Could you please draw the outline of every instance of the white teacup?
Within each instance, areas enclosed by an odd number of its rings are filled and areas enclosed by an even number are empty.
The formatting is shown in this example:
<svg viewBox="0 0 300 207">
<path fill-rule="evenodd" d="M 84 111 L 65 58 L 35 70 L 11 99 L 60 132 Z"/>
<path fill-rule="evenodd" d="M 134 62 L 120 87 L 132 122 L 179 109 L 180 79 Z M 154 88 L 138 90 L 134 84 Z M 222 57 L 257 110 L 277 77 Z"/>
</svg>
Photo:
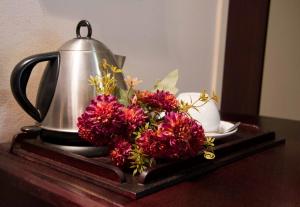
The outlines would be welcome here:
<svg viewBox="0 0 300 207">
<path fill-rule="evenodd" d="M 216 104 L 214 100 L 210 100 L 206 103 L 203 103 L 205 102 L 199 100 L 196 104 L 196 106 L 197 110 L 193 108 L 189 109 L 188 112 L 191 117 L 196 120 L 200 122 L 205 132 L 210 132 L 217 131 L 219 130 L 220 122 L 220 115 Z M 193 103 L 199 99 L 200 95 L 200 93 L 192 92 L 189 92 L 185 93 L 180 93 L 176 99 L 181 100 L 188 103 Z"/>
</svg>

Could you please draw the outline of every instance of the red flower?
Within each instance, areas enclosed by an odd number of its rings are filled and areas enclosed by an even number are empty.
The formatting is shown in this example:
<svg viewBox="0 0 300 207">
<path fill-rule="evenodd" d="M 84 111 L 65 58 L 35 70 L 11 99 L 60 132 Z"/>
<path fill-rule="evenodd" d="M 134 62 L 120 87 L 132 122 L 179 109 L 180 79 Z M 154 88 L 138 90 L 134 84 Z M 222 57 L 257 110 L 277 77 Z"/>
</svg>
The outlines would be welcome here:
<svg viewBox="0 0 300 207">
<path fill-rule="evenodd" d="M 115 143 L 115 147 L 110 153 L 111 159 L 113 163 L 117 166 L 121 168 L 125 167 L 128 163 L 130 154 L 131 154 L 132 146 L 127 140 L 121 138 L 118 138 L 114 139 Z"/>
<path fill-rule="evenodd" d="M 139 101 L 148 106 L 152 108 L 160 111 L 164 110 L 168 112 L 175 110 L 178 108 L 178 102 L 175 96 L 169 92 L 167 91 L 163 91 L 157 90 L 157 91 L 153 93 L 146 91 L 140 91 L 137 93 L 137 97 Z"/>
<path fill-rule="evenodd" d="M 124 117 L 123 119 L 124 114 L 122 110 L 123 106 L 119 103 L 117 101 L 115 97 L 110 95 L 100 95 L 93 100 L 92 100 L 90 105 L 86 109 L 84 113 L 78 119 L 77 125 L 79 129 L 79 135 L 84 139 L 94 144 L 99 146 L 106 145 L 110 142 L 113 135 L 121 135 L 124 131 Z"/>
<path fill-rule="evenodd" d="M 204 131 L 201 125 L 200 125 L 194 120 L 182 113 L 170 112 L 164 118 L 163 122 L 159 124 L 158 128 L 156 132 L 149 130 L 143 133 L 140 138 L 136 141 L 138 146 L 140 146 L 145 154 L 147 154 L 155 158 L 174 159 L 182 158 L 183 159 L 194 156 L 202 149 L 205 139 Z"/>
<path fill-rule="evenodd" d="M 143 109 L 136 105 L 133 105 L 126 108 L 125 107 L 123 108 L 124 116 L 124 122 L 127 123 L 127 131 L 129 136 L 139 127 L 145 124 L 146 119 L 147 117 L 144 112 Z"/>
<path fill-rule="evenodd" d="M 156 142 L 156 134 L 153 130 L 149 129 L 149 130 L 144 131 L 140 137 L 136 140 L 136 144 L 142 149 L 145 154 L 150 155 L 155 154 L 154 149 L 152 149 L 151 145 Z"/>
</svg>

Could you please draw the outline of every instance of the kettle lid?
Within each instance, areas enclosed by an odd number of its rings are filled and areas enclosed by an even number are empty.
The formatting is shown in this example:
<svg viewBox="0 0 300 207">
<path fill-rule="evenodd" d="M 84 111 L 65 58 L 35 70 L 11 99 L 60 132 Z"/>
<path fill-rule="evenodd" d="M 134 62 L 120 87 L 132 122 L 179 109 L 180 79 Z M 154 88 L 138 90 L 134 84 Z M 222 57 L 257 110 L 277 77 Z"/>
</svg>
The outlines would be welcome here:
<svg viewBox="0 0 300 207">
<path fill-rule="evenodd" d="M 99 41 L 92 38 L 91 39 L 92 32 L 92 28 L 90 24 L 87 20 L 81 20 L 78 24 L 76 28 L 76 33 L 77 37 L 73 39 L 70 40 L 63 45 L 58 49 L 61 51 L 90 51 L 105 52 L 110 51 L 103 43 Z M 81 27 L 87 27 L 88 31 L 88 32 L 86 37 L 81 36 L 80 31 Z"/>
</svg>

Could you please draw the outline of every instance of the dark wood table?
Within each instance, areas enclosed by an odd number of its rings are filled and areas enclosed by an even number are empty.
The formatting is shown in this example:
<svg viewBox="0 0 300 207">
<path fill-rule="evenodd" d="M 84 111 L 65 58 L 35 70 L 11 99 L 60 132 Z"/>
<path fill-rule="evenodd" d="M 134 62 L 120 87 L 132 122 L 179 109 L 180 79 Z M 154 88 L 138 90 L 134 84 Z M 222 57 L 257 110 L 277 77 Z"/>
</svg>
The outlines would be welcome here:
<svg viewBox="0 0 300 207">
<path fill-rule="evenodd" d="M 286 138 L 286 144 L 277 146 L 235 162 L 214 171 L 210 173 L 165 189 L 153 194 L 137 200 L 124 197 L 83 181 L 46 167 L 22 159 L 8 152 L 10 143 L 0 144 L 0 206 L 89 206 L 190 206 L 300 206 L 300 122 L 275 118 L 223 115 L 224 120 L 241 121 L 252 124 L 257 124 L 264 129 L 275 131 L 277 135 Z"/>
</svg>

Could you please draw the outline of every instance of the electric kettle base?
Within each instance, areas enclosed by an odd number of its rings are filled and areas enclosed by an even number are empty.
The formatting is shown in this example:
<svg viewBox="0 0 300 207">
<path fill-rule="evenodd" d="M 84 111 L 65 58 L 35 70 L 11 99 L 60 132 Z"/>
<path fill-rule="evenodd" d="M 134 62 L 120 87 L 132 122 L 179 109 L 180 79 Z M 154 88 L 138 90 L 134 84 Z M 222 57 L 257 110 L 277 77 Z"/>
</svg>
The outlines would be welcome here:
<svg viewBox="0 0 300 207">
<path fill-rule="evenodd" d="M 104 147 L 86 146 L 75 146 L 65 145 L 61 145 L 45 142 L 43 142 L 44 144 L 56 149 L 61 150 L 72 153 L 81 155 L 87 157 L 97 157 L 107 155 L 108 151 L 108 147 Z"/>
<path fill-rule="evenodd" d="M 40 127 L 36 126 L 25 126 L 21 128 L 21 131 L 34 134 L 40 139 L 43 144 L 50 146 L 53 148 L 67 152 L 73 153 L 88 157 L 95 157 L 104 156 L 108 154 L 108 148 L 107 146 L 101 147 L 94 146 L 88 142 L 87 142 L 83 140 L 79 137 L 78 133 L 70 133 L 53 131 L 41 129 Z"/>
<path fill-rule="evenodd" d="M 39 134 L 41 138 L 44 142 L 46 142 L 59 145 L 81 146 L 92 146 L 90 143 L 84 140 L 79 137 L 78 133 L 65 132 L 53 131 L 49 130 L 41 129 Z"/>
<path fill-rule="evenodd" d="M 82 155 L 88 157 L 92 157 L 103 156 L 108 154 L 108 147 L 104 146 L 105 147 L 97 147 L 83 140 L 79 137 L 78 133 L 73 133 L 61 132 L 46 130 L 42 129 L 40 132 L 40 138 L 43 142 L 45 144 L 57 149 L 77 154 Z"/>
</svg>

